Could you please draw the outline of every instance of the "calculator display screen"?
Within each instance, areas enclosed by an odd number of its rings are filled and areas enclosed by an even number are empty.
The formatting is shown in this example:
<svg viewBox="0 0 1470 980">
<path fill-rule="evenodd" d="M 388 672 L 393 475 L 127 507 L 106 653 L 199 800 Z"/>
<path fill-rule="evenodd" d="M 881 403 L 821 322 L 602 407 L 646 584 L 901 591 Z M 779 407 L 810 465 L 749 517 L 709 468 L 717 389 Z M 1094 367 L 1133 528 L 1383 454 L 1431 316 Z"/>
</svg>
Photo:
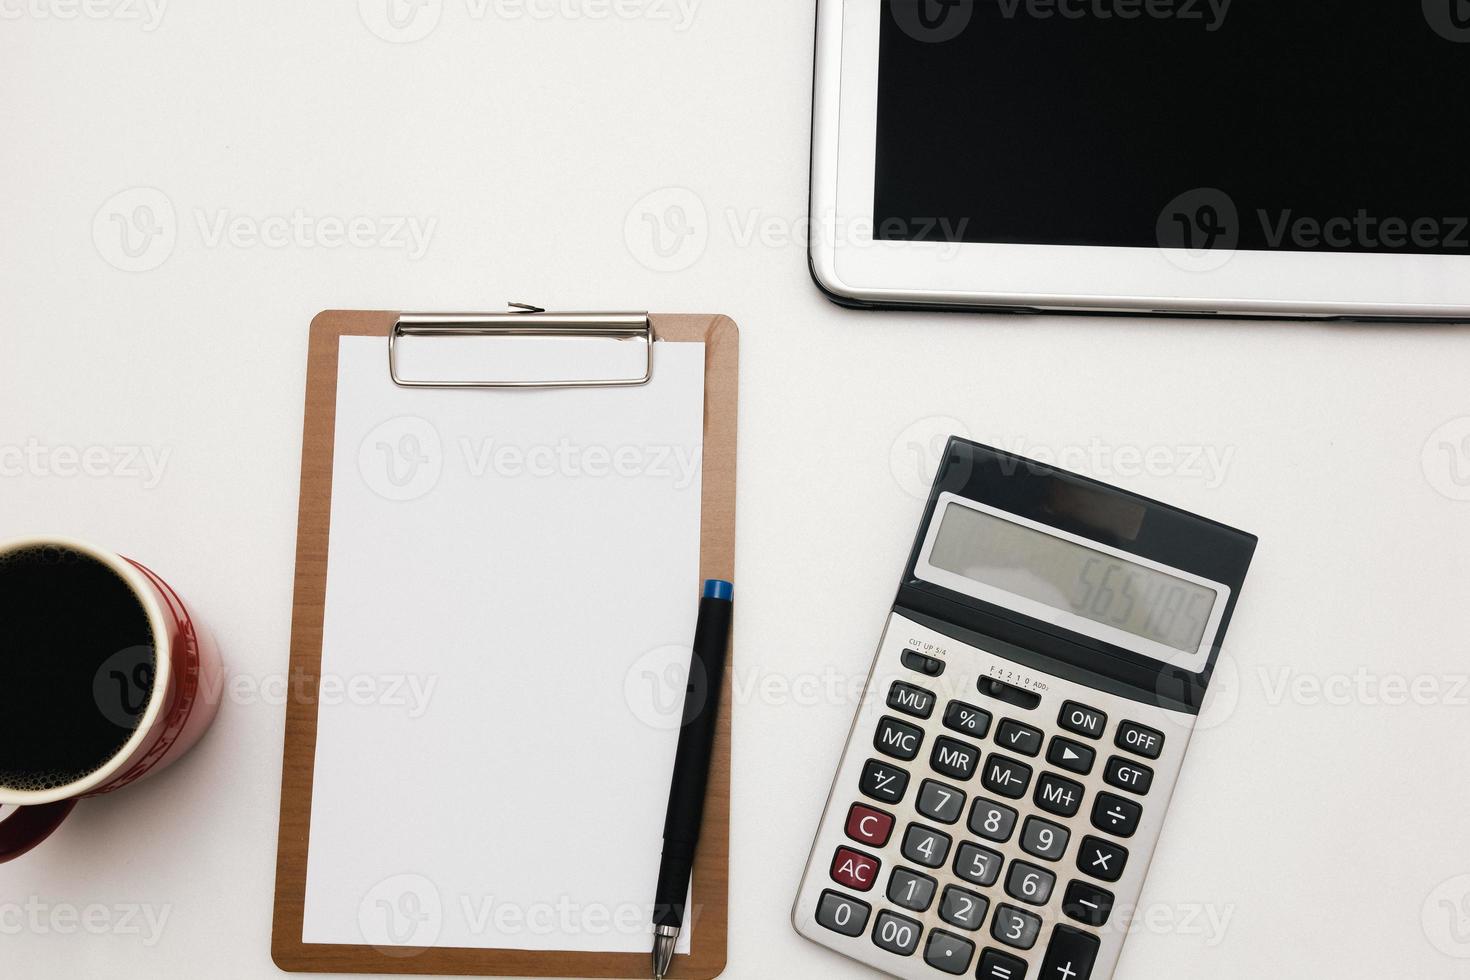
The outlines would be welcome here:
<svg viewBox="0 0 1470 980">
<path fill-rule="evenodd" d="M 1213 589 L 972 508 L 950 503 L 946 508 L 928 560 L 934 566 L 961 577 L 1191 654 L 1197 652 L 1218 595 Z"/>
</svg>

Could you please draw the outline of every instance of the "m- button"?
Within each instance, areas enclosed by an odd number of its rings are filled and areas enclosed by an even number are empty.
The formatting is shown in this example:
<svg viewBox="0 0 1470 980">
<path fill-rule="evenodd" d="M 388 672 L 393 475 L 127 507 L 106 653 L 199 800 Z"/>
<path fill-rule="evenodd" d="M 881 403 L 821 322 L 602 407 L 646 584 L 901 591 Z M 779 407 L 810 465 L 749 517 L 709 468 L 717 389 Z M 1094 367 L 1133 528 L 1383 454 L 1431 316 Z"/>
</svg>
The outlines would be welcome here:
<svg viewBox="0 0 1470 980">
<path fill-rule="evenodd" d="M 1106 726 L 1107 718 L 1105 713 L 1072 701 L 1067 701 L 1062 706 L 1058 723 L 1062 728 L 1092 739 L 1100 738 Z"/>
</svg>

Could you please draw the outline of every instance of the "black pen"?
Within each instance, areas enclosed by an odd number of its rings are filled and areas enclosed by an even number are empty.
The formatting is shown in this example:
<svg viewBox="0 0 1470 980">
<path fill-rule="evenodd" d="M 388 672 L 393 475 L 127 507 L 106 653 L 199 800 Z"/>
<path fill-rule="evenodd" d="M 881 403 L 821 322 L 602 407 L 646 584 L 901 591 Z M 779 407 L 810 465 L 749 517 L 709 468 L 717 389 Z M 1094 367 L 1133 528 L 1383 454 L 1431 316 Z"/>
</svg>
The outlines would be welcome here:
<svg viewBox="0 0 1470 980">
<path fill-rule="evenodd" d="M 654 934 L 653 969 L 655 980 L 662 980 L 669 970 L 683 922 L 686 900 L 703 813 L 719 704 L 727 658 L 733 606 L 733 584 L 713 579 L 704 582 L 692 652 L 690 671 L 667 811 L 653 917 Z M 695 679 L 703 679 L 703 697 L 695 698 Z"/>
</svg>

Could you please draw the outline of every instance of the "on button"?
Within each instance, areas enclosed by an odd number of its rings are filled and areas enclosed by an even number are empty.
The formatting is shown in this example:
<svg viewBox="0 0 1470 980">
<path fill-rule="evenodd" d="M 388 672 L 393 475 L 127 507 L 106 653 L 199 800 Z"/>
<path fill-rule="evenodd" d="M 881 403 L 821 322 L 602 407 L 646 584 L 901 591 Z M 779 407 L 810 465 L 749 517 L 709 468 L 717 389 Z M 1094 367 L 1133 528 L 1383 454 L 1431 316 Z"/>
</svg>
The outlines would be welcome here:
<svg viewBox="0 0 1470 980">
<path fill-rule="evenodd" d="M 1065 729 L 1092 739 L 1100 738 L 1106 726 L 1107 718 L 1105 713 L 1072 701 L 1067 701 L 1062 706 L 1058 724 Z"/>
</svg>

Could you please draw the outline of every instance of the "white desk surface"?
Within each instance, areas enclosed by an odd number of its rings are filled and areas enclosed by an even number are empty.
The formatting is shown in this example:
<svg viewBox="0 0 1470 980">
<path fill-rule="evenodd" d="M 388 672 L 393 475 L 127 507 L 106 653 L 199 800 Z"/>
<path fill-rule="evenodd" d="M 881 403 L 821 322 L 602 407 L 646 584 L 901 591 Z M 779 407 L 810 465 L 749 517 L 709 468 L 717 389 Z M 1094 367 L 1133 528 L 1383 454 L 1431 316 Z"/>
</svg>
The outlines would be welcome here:
<svg viewBox="0 0 1470 980">
<path fill-rule="evenodd" d="M 268 953 L 308 319 L 322 308 L 478 309 L 517 299 L 572 309 L 623 308 L 730 313 L 742 328 L 734 803 L 729 978 L 866 973 L 795 936 L 788 907 L 854 706 L 848 691 L 866 671 L 920 512 L 918 472 L 945 426 L 1008 449 L 1053 454 L 1090 473 L 1260 534 L 1261 542 L 1202 731 L 1192 749 L 1118 977 L 1465 977 L 1470 964 L 1470 791 L 1464 743 L 1470 700 L 1465 597 L 1470 588 L 1470 329 L 854 313 L 830 305 L 808 280 L 804 249 L 813 5 L 722 0 L 676 0 L 405 0 L 402 34 L 433 28 L 416 43 L 392 43 L 383 0 L 185 4 L 151 0 L 0 0 L 0 184 L 0 465 L 0 536 L 46 530 L 94 539 L 157 567 L 217 633 L 234 682 L 214 730 L 179 767 L 106 800 L 86 801 L 54 840 L 0 872 L 0 932 L 6 963 L 33 977 L 277 976 Z M 678 224 L 677 204 L 695 232 L 651 249 L 644 213 Z"/>
</svg>

